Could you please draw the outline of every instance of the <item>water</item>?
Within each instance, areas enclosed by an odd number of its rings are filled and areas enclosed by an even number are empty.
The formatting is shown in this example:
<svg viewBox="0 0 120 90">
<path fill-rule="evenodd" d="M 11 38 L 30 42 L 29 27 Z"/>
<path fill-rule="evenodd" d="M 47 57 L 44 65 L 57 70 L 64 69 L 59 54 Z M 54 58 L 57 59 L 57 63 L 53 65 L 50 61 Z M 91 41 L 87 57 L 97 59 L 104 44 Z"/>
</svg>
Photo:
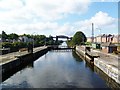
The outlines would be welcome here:
<svg viewBox="0 0 120 90">
<path fill-rule="evenodd" d="M 78 57 L 75 53 L 76 52 L 68 51 L 50 51 L 45 55 L 44 55 L 29 65 L 27 66 L 23 69 L 19 71 L 3 82 L 2 83 L 2 88 L 108 88 L 108 87 L 105 82 L 100 76 L 95 73 L 93 69 L 87 66 L 86 67 L 86 62 Z"/>
</svg>

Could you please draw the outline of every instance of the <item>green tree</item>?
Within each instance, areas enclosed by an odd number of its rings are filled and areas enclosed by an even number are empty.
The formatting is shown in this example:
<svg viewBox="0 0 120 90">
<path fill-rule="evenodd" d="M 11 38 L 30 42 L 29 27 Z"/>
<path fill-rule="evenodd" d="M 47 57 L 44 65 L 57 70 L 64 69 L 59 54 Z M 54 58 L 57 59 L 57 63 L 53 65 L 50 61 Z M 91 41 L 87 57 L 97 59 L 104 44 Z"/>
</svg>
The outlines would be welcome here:
<svg viewBox="0 0 120 90">
<path fill-rule="evenodd" d="M 2 40 L 8 39 L 8 34 L 7 36 L 6 32 L 2 31 Z"/>
<path fill-rule="evenodd" d="M 19 36 L 17 34 L 13 33 L 8 35 L 9 39 L 13 39 L 17 40 Z"/>
<path fill-rule="evenodd" d="M 2 34 L 0 34 L 0 38 L 2 38 Z"/>
<path fill-rule="evenodd" d="M 70 47 L 74 46 L 74 45 L 72 40 L 67 40 L 67 42 L 66 42 L 69 48 Z"/>
<path fill-rule="evenodd" d="M 72 41 L 74 45 L 78 45 L 82 44 L 87 41 L 87 39 L 84 33 L 80 31 L 79 31 L 77 32 L 76 32 L 72 39 Z"/>
<path fill-rule="evenodd" d="M 2 48 L 5 47 L 3 48 L 8 48 L 12 47 L 12 44 L 8 42 L 2 42 Z"/>
<path fill-rule="evenodd" d="M 34 39 L 34 43 L 37 45 L 35 46 L 40 46 L 45 44 L 45 40 L 46 36 L 44 35 L 34 35 L 33 37 Z"/>
</svg>

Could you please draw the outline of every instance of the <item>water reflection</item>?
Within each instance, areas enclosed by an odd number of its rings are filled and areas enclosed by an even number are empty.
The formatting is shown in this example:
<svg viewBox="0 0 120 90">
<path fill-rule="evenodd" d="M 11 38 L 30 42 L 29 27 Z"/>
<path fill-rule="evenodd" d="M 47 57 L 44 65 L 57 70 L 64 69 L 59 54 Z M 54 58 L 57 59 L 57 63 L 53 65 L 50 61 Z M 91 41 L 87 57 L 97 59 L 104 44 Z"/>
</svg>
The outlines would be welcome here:
<svg viewBox="0 0 120 90">
<path fill-rule="evenodd" d="M 67 46 L 66 42 L 64 42 L 60 45 L 58 46 L 61 47 L 66 46 L 67 48 Z"/>
<path fill-rule="evenodd" d="M 16 73 L 20 71 L 25 69 L 26 68 L 33 68 L 34 65 L 33 62 L 29 62 L 31 63 L 27 63 L 23 65 L 21 65 L 12 70 L 5 73 L 2 73 L 2 82 L 9 78 Z"/>
<path fill-rule="evenodd" d="M 77 62 L 82 62 L 83 61 L 75 52 L 74 50 L 72 53 L 72 54 L 74 58 Z"/>
<path fill-rule="evenodd" d="M 83 60 L 82 57 L 78 56 L 74 50 L 72 53 L 72 54 L 74 58 L 77 62 L 84 62 L 86 68 L 88 68 L 92 71 L 94 72 L 94 64 L 89 63 Z"/>
<path fill-rule="evenodd" d="M 120 87 L 120 85 L 116 83 L 113 79 L 109 77 L 104 73 L 102 72 L 104 71 L 102 71 L 95 66 L 94 65 L 94 70 L 104 81 L 105 79 L 106 84 L 111 88 L 114 90 L 118 90 Z"/>
<path fill-rule="evenodd" d="M 85 62 L 85 67 L 90 69 L 90 70 L 94 72 L 94 64 L 87 62 Z"/>
<path fill-rule="evenodd" d="M 35 61 L 32 65 L 33 66 L 32 68 L 28 66 L 22 70 L 18 72 L 2 83 L 3 87 L 6 88 L 6 87 L 13 88 L 25 88 L 23 87 L 30 88 L 66 88 L 101 88 L 107 88 L 107 86 L 103 80 L 95 73 L 89 69 L 89 68 L 85 66 L 85 62 L 82 60 L 78 58 L 74 52 L 58 52 L 60 53 L 52 52 L 48 52 L 47 54 L 41 57 Z"/>
<path fill-rule="evenodd" d="M 21 69 L 16 73 L 11 75 L 11 77 L 10 77 L 2 83 L 1 84 L 3 88 L 104 88 L 113 87 L 108 85 L 107 87 L 107 79 L 105 82 L 102 78 L 105 76 L 103 74 L 100 78 L 96 73 L 97 73 L 100 71 L 89 64 L 85 62 L 82 58 L 79 58 L 79 56 L 77 56 L 75 52 L 69 51 L 70 52 L 62 51 L 57 52 L 55 51 L 51 51 L 49 52 L 32 63 Z M 94 71 L 95 68 L 95 72 Z M 65 43 L 64 44 L 65 46 Z M 101 76 L 101 73 L 100 74 Z"/>
<path fill-rule="evenodd" d="M 33 62 L 29 64 L 28 63 L 27 68 L 34 68 L 34 63 Z"/>
</svg>

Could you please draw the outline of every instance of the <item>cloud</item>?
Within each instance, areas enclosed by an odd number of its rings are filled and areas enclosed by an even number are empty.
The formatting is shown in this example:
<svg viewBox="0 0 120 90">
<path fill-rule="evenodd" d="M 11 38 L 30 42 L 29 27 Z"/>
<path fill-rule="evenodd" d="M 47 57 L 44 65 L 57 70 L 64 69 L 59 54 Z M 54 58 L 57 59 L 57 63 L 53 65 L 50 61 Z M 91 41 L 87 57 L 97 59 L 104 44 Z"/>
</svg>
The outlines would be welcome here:
<svg viewBox="0 0 120 90">
<path fill-rule="evenodd" d="M 119 2 L 119 0 L 93 0 L 90 2 Z"/>
<path fill-rule="evenodd" d="M 22 4 L 21 0 L 0 0 L 0 9 L 7 10 L 20 9 L 22 6 L 23 8 L 23 2 Z"/>
<path fill-rule="evenodd" d="M 113 24 L 116 22 L 116 19 L 108 15 L 108 13 L 100 11 L 98 12 L 92 17 L 91 18 L 91 19 L 86 20 L 78 22 L 76 23 L 81 25 L 84 26 L 92 25 L 90 24 L 93 23 L 97 26 L 105 26 Z"/>
<path fill-rule="evenodd" d="M 63 19 L 69 15 L 71 14 L 75 14 L 80 15 L 84 13 L 88 10 L 90 3 L 91 3 L 90 0 L 83 0 L 85 1 L 77 0 L 0 0 L 0 25 L 1 30 L 5 30 L 7 33 L 11 33 L 14 32 L 19 34 L 28 33 L 30 34 L 34 32 L 34 31 L 38 33 L 39 34 L 47 34 L 48 36 L 48 32 L 50 34 L 56 35 L 54 34 L 66 34 L 71 35 L 71 33 L 73 28 L 74 27 L 69 25 L 71 24 L 64 23 L 63 25 L 59 25 L 57 22 L 57 20 L 59 20 Z"/>
<path fill-rule="evenodd" d="M 54 22 L 53 23 L 49 22 L 40 22 L 38 23 L 24 24 L 11 24 L 13 25 L 7 24 L 2 24 L 1 26 L 1 30 L 3 30 L 8 33 L 12 33 L 13 32 L 19 34 L 25 34 L 23 33 L 32 34 L 34 31 L 35 33 L 36 34 L 43 34 L 48 35 L 47 32 L 51 32 L 52 34 L 52 30 L 55 30 L 59 28 L 58 23 Z"/>
<path fill-rule="evenodd" d="M 61 24 L 57 21 L 62 20 L 63 20 L 70 15 L 81 15 L 85 13 L 88 9 L 90 4 L 91 4 L 90 0 L 83 0 L 85 1 L 77 0 L 0 0 L 0 28 L 8 33 L 12 33 L 12 32 L 20 34 L 28 33 L 31 34 L 34 32 L 36 32 L 36 34 L 54 35 L 58 35 L 62 34 L 71 36 L 74 35 L 75 32 L 79 30 L 83 31 L 87 36 L 89 36 L 91 32 L 91 23 L 94 23 L 96 29 L 97 27 L 101 28 L 106 27 L 106 30 L 110 29 L 114 29 L 117 27 L 115 23 L 117 22 L 116 19 L 108 15 L 108 13 L 100 11 L 94 15 L 94 16 L 89 19 L 84 20 L 80 21 L 76 21 L 75 23 L 71 22 L 67 22 L 67 20 Z"/>
<path fill-rule="evenodd" d="M 40 23 L 25 24 L 12 24 L 14 25 L 5 24 L 1 26 L 1 30 L 4 30 L 7 34 L 8 32 L 8 34 L 13 32 L 19 34 L 19 35 L 22 34 L 26 33 L 29 34 L 33 34 L 33 32 L 36 32 L 34 34 L 43 34 L 48 36 L 51 35 L 55 36 L 58 35 L 66 35 L 71 36 L 73 34 L 74 30 L 73 28 L 75 28 L 68 23 L 63 24 L 65 25 L 61 25 L 56 22 L 38 22 Z"/>
<path fill-rule="evenodd" d="M 91 32 L 92 27 L 92 23 L 94 23 L 94 29 L 96 33 L 97 31 L 96 32 L 97 29 L 95 28 L 99 28 L 102 29 L 100 28 L 104 29 L 102 28 L 107 29 L 102 32 L 106 32 L 106 30 L 110 30 L 109 31 L 110 34 L 112 30 L 113 31 L 115 29 L 117 29 L 117 25 L 116 22 L 117 24 L 117 19 L 112 17 L 108 15 L 108 13 L 100 11 L 98 12 L 94 15 L 94 16 L 89 19 L 83 20 L 84 21 L 79 21 L 74 24 L 76 27 L 76 29 L 80 30 L 87 34 L 89 37 Z M 119 30 L 114 31 L 116 32 Z"/>
<path fill-rule="evenodd" d="M 94 15 L 94 16 L 89 19 L 84 20 L 80 21 L 76 21 L 75 23 L 69 22 L 67 22 L 62 25 L 57 22 L 49 22 L 51 21 L 44 22 L 40 21 L 42 22 L 37 22 L 22 24 L 11 24 L 13 25 L 7 24 L 3 24 L 1 29 L 4 30 L 8 30 L 5 32 L 9 33 L 14 32 L 20 34 L 28 33 L 31 34 L 34 32 L 37 32 L 34 34 L 44 34 L 48 36 L 51 35 L 55 36 L 56 35 L 65 35 L 72 36 L 74 35 L 76 31 L 81 31 L 85 33 L 87 37 L 88 36 L 91 36 L 91 33 L 92 25 L 90 24 L 94 23 L 94 27 L 95 33 L 99 34 L 96 28 L 101 28 L 103 33 L 107 32 L 108 30 L 113 33 L 113 31 L 116 32 L 117 32 L 117 30 L 116 31 L 114 30 L 117 29 L 117 26 L 116 24 L 117 22 L 116 18 L 114 18 L 110 16 L 107 13 L 100 11 L 98 12 Z"/>
<path fill-rule="evenodd" d="M 114 24 L 114 23 L 116 20 L 117 19 L 113 18 L 106 13 L 105 13 L 101 11 L 97 12 L 99 13 L 95 13 L 97 14 L 93 17 L 92 17 L 90 21 L 93 22 L 99 26 L 104 26 Z"/>
<path fill-rule="evenodd" d="M 75 14 L 73 13 L 81 14 L 88 10 L 88 7 L 90 3 L 90 0 L 84 0 L 83 2 L 80 0 L 33 0 L 35 1 L 31 0 L 26 0 L 26 8 L 32 11 L 33 12 L 38 16 L 45 20 L 55 20 L 60 19 L 67 15 L 68 14 Z"/>
<path fill-rule="evenodd" d="M 0 20 L 1 22 L 10 23 L 10 22 L 19 23 L 22 19 L 23 21 L 24 22 L 30 20 L 34 20 L 38 21 L 38 17 L 40 20 L 51 21 L 52 21 L 64 18 L 66 16 L 69 14 L 80 14 L 85 13 L 88 9 L 90 2 L 90 0 L 83 0 L 85 1 L 77 0 L 0 0 Z"/>
</svg>

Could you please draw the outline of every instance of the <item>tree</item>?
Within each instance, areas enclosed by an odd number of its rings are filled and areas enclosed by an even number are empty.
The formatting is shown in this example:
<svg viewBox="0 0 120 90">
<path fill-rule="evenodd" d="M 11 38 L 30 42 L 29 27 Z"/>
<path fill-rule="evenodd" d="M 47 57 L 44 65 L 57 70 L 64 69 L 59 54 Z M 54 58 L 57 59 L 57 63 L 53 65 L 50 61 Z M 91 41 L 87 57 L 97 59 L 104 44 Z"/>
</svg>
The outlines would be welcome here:
<svg viewBox="0 0 120 90">
<path fill-rule="evenodd" d="M 77 31 L 73 37 L 72 41 L 74 45 L 79 45 L 87 41 L 87 39 L 84 33 L 80 31 L 78 31 L 78 33 Z"/>
<path fill-rule="evenodd" d="M 2 38 L 2 34 L 0 34 L 0 38 Z"/>
<path fill-rule="evenodd" d="M 17 40 L 19 36 L 17 34 L 13 33 L 8 35 L 9 39 L 13 39 L 12 40 L 14 39 Z"/>
<path fill-rule="evenodd" d="M 2 40 L 8 39 L 8 34 L 7 36 L 6 32 L 2 31 Z"/>
</svg>

